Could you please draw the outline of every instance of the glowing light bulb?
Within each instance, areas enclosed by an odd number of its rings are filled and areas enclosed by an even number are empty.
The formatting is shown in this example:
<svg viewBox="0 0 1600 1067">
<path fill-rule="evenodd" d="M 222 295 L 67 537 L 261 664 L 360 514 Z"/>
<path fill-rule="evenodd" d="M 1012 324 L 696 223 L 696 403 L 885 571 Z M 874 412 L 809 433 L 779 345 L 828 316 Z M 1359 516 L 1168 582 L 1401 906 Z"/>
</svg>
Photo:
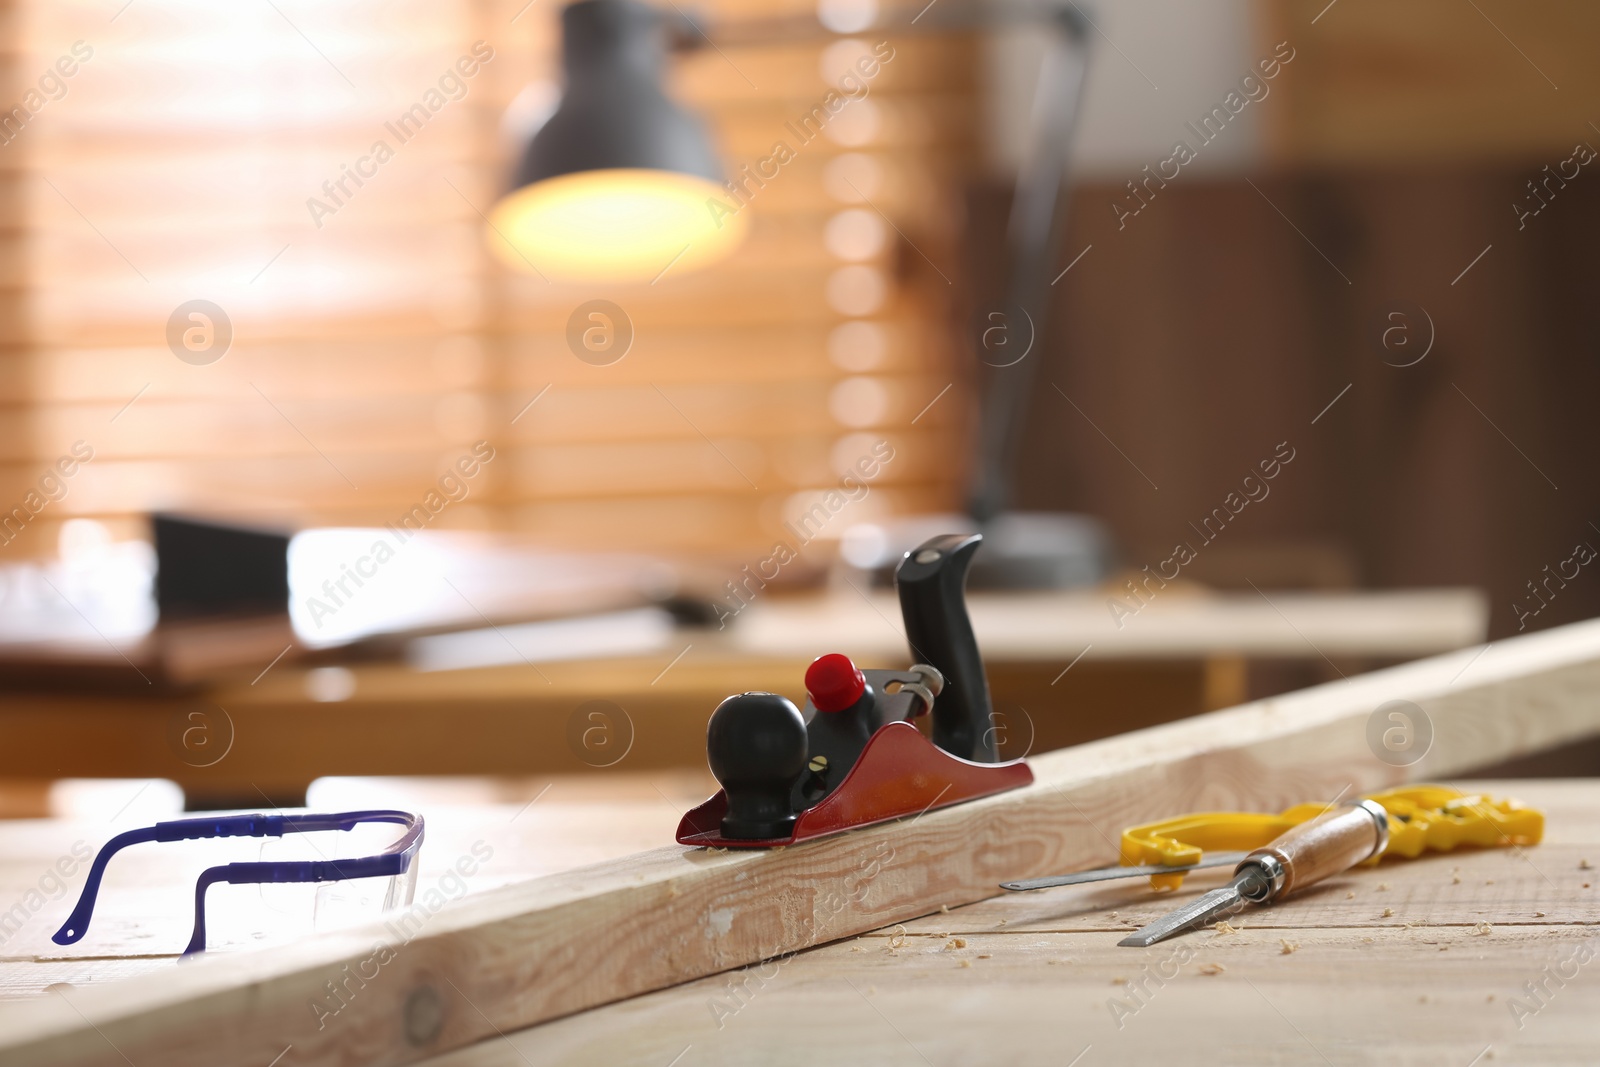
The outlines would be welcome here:
<svg viewBox="0 0 1600 1067">
<path fill-rule="evenodd" d="M 711 180 L 674 171 L 647 169 L 610 169 L 575 172 L 540 181 L 509 194 L 492 209 L 486 238 L 497 257 L 511 269 L 540 274 L 553 281 L 650 282 L 671 270 L 673 274 L 700 269 L 726 258 L 742 241 L 748 229 L 747 211 L 730 212 L 726 190 Z"/>
</svg>

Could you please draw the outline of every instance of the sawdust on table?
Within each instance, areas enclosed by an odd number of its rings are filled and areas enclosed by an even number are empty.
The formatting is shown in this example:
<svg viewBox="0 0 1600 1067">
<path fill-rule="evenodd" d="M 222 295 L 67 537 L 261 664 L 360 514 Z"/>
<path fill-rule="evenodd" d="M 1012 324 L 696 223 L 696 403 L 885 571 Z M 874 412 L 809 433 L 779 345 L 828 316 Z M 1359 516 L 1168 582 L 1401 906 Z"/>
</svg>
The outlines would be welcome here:
<svg viewBox="0 0 1600 1067">
<path fill-rule="evenodd" d="M 1300 947 L 1298 942 L 1290 941 L 1286 939 L 1280 939 L 1280 943 L 1281 949 L 1280 954 L 1285 955 L 1293 954 Z"/>
<path fill-rule="evenodd" d="M 1207 976 L 1215 976 L 1224 973 L 1226 969 L 1221 963 L 1206 963 L 1199 966 L 1199 974 Z"/>
</svg>

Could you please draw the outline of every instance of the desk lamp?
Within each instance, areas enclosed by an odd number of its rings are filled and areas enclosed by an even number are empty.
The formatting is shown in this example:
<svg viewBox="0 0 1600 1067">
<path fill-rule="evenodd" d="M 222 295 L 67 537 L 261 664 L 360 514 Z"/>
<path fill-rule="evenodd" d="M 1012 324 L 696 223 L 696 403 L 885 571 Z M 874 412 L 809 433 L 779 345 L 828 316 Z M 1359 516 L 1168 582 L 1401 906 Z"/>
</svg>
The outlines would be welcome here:
<svg viewBox="0 0 1600 1067">
<path fill-rule="evenodd" d="M 704 204 L 724 196 L 722 166 L 702 121 L 670 100 L 661 88 L 673 23 L 638 0 L 578 0 L 562 10 L 562 53 L 566 87 L 557 110 L 533 136 L 515 172 L 511 191 L 491 209 L 489 246 L 508 267 L 566 281 L 650 281 L 671 262 L 677 272 L 707 266 L 726 257 L 743 239 L 747 223 L 742 213 L 714 222 Z"/>
<path fill-rule="evenodd" d="M 676 272 L 707 266 L 730 255 L 744 237 L 745 212 L 713 221 L 705 203 L 723 196 L 722 168 L 701 122 L 667 98 L 661 87 L 669 45 L 790 43 L 833 36 L 813 17 L 746 21 L 703 35 L 686 15 L 661 13 L 637 0 L 577 0 L 562 11 L 564 94 L 558 109 L 529 142 L 509 192 L 493 209 L 487 239 L 510 267 L 573 280 L 623 282 L 652 280 L 670 263 Z M 1058 587 L 1093 583 L 1109 569 L 1109 541 L 1099 521 L 1081 515 L 1008 512 L 1011 478 L 1039 356 L 990 360 L 965 516 L 911 516 L 861 537 L 846 533 L 845 554 L 849 563 L 876 573 L 885 582 L 902 553 L 933 532 L 984 532 L 986 550 L 971 568 L 972 585 L 980 587 Z M 968 0 L 949 0 L 909 18 L 898 14 L 879 21 L 875 28 L 893 34 L 924 34 L 1028 22 L 1046 26 L 1047 51 L 1036 91 L 1028 143 L 1008 224 L 1007 315 L 1010 330 L 1033 341 L 1043 334 L 1064 216 L 1062 189 L 1086 63 L 1088 20 L 1074 0 L 1044 0 L 1042 6 L 988 6 Z"/>
</svg>

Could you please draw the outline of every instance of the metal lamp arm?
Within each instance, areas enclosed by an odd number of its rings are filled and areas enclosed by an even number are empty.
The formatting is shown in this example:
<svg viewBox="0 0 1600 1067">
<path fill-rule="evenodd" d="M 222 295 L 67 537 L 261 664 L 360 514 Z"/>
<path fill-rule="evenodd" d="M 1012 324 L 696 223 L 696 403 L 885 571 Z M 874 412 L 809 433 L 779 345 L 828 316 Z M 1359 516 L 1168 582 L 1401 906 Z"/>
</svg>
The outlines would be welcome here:
<svg viewBox="0 0 1600 1067">
<path fill-rule="evenodd" d="M 1059 255 L 1066 204 L 1063 188 L 1086 70 L 1091 20 L 1075 0 L 996 4 L 942 0 L 911 14 L 909 8 L 889 13 L 866 30 L 893 35 L 927 35 L 1024 24 L 1048 26 L 1048 47 L 1035 93 L 1026 155 L 1020 167 L 1009 221 L 1005 315 L 1020 313 L 1026 321 L 1006 324 L 1009 332 L 1024 331 L 1030 345 L 1043 336 L 1046 327 L 1051 280 Z M 1007 508 L 1012 490 L 1011 472 L 1020 445 L 1038 360 L 1022 359 L 1012 365 L 990 369 L 967 494 L 968 513 L 984 524 Z M 733 22 L 706 29 L 707 19 L 676 9 L 665 18 L 673 45 L 686 50 L 708 46 L 794 43 L 839 38 L 811 16 Z"/>
<path fill-rule="evenodd" d="M 1021 312 L 1025 322 L 1006 324 L 1013 335 L 1025 328 L 1030 346 L 1043 337 L 1047 324 L 1052 277 L 1059 255 L 1067 204 L 1063 190 L 1072 141 L 1075 134 L 1087 64 L 1089 21 L 1075 5 L 1053 11 L 1048 49 L 1040 70 L 1030 122 L 1028 151 L 1020 167 L 1008 225 L 1008 254 L 1005 315 Z M 968 512 L 982 524 L 1007 508 L 1011 492 L 1011 472 L 1021 442 L 1027 405 L 1037 374 L 1038 359 L 1023 358 L 1014 364 L 992 368 L 988 374 L 968 499 Z"/>
</svg>

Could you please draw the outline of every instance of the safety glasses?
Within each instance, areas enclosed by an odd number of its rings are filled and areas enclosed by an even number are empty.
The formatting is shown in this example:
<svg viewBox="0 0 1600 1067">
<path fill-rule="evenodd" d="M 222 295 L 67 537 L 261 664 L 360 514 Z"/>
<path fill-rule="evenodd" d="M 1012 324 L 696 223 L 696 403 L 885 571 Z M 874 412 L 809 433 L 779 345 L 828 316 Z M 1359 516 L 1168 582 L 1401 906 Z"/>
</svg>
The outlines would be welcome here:
<svg viewBox="0 0 1600 1067">
<path fill-rule="evenodd" d="M 51 940 L 60 945 L 75 944 L 86 935 L 106 867 L 114 853 L 130 845 L 148 842 L 169 842 L 222 837 L 280 837 L 289 834 L 352 829 L 361 824 L 390 823 L 406 827 L 402 837 L 379 854 L 341 859 L 238 862 L 208 868 L 199 876 L 195 891 L 195 916 L 193 934 L 183 956 L 204 952 L 206 945 L 205 897 L 209 887 L 219 882 L 234 884 L 267 883 L 327 883 L 370 878 L 389 878 L 383 901 L 384 910 L 411 905 L 416 881 L 416 858 L 425 836 L 422 816 L 395 810 L 372 810 L 322 814 L 276 815 L 255 814 L 173 820 L 119 834 L 105 844 L 94 859 L 77 906 Z"/>
</svg>

